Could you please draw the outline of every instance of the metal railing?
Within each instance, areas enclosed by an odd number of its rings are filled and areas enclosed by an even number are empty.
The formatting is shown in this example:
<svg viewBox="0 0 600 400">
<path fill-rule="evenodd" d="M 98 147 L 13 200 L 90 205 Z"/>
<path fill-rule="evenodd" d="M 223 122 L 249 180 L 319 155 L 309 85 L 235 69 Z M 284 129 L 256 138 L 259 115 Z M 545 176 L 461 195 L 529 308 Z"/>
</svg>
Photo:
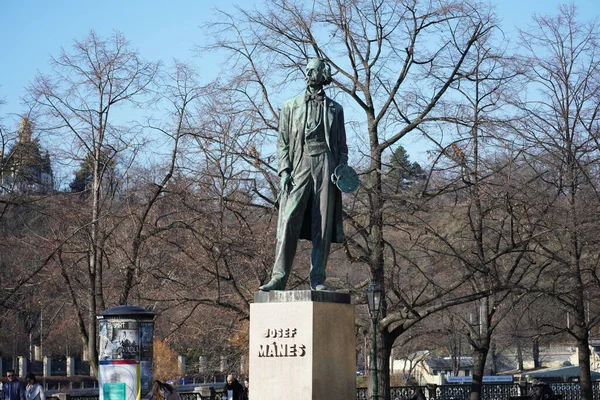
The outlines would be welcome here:
<svg viewBox="0 0 600 400">
<path fill-rule="evenodd" d="M 423 392 L 428 400 L 468 400 L 471 388 L 471 384 L 452 384 L 448 385 L 439 385 L 421 386 Z M 530 384 L 484 384 L 482 388 L 482 400 L 508 400 L 522 396 L 526 396 L 530 389 Z M 550 383 L 550 385 L 556 395 L 559 395 L 564 400 L 581 400 L 581 391 L 579 383 Z M 391 400 L 410 400 L 414 394 L 416 388 L 414 386 L 410 387 L 390 387 Z M 68 394 L 62 393 L 60 395 L 54 394 L 50 396 L 63 400 L 98 400 L 98 394 Z M 197 392 L 183 391 L 180 393 L 182 400 L 205 400 L 210 399 L 210 396 L 204 396 Z M 356 400 L 370 400 L 367 392 L 367 388 L 356 388 Z M 593 400 L 600 400 L 600 382 L 593 382 Z M 222 388 L 216 385 L 213 392 L 216 399 L 220 399 Z"/>
<path fill-rule="evenodd" d="M 481 400 L 508 400 L 522 396 L 526 396 L 530 391 L 531 385 L 527 383 L 500 384 L 483 384 Z M 421 386 L 423 392 L 428 400 L 469 400 L 471 389 L 471 384 L 451 384 L 447 385 L 437 385 Z M 581 400 L 581 388 L 578 382 L 570 383 L 550 383 L 553 392 L 563 400 Z M 390 396 L 392 400 L 410 400 L 414 394 L 415 387 L 390 387 Z M 356 400 L 370 400 L 366 388 L 357 388 Z M 600 400 L 600 382 L 593 382 L 593 400 Z"/>
</svg>

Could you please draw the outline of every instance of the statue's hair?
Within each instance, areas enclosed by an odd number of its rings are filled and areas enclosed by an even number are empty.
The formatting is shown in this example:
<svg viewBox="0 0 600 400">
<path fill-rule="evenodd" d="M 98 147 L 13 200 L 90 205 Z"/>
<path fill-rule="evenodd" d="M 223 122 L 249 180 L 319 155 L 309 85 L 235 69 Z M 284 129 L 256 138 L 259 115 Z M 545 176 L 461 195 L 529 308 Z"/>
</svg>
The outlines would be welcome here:
<svg viewBox="0 0 600 400">
<path fill-rule="evenodd" d="M 319 63 L 319 68 L 321 73 L 322 73 L 324 80 L 324 85 L 329 85 L 332 81 L 332 77 L 331 68 L 330 66 L 324 59 L 320 58 L 313 58 L 309 60 L 309 62 L 314 61 L 320 62 Z"/>
</svg>

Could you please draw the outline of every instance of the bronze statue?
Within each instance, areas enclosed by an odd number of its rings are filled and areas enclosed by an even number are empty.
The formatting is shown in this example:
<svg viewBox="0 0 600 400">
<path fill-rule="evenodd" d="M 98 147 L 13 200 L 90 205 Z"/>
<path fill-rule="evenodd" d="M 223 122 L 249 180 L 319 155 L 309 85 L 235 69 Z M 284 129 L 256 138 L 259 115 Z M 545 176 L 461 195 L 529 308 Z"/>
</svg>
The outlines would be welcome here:
<svg viewBox="0 0 600 400">
<path fill-rule="evenodd" d="M 280 113 L 278 147 L 280 186 L 281 191 L 275 260 L 270 282 L 258 288 L 263 291 L 284 290 L 291 270 L 299 239 L 311 240 L 312 246 L 310 273 L 311 290 L 327 290 L 325 270 L 331 242 L 339 243 L 344 241 L 342 218 L 341 192 L 330 178 L 338 165 L 347 165 L 348 153 L 342 106 L 326 96 L 323 87 L 331 82 L 331 71 L 329 65 L 318 59 L 311 59 L 307 65 L 305 78 L 307 85 L 306 92 L 285 102 Z"/>
</svg>

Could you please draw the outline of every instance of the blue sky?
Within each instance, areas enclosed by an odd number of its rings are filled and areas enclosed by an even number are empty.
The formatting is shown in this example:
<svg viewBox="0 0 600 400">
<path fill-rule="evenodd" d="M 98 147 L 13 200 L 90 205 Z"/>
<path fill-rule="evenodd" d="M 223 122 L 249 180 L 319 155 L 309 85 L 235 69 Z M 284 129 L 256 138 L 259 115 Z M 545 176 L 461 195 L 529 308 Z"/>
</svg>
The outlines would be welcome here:
<svg viewBox="0 0 600 400">
<path fill-rule="evenodd" d="M 102 36 L 108 36 L 115 30 L 120 30 L 145 59 L 156 61 L 161 60 L 168 63 L 174 58 L 192 63 L 200 67 L 201 76 L 215 76 L 215 63 L 211 63 L 196 56 L 191 50 L 205 39 L 200 24 L 215 19 L 215 7 L 231 11 L 235 5 L 246 7 L 260 6 L 263 0 L 119 0 L 92 1 L 88 0 L 0 0 L 0 98 L 7 103 L 0 109 L 0 118 L 4 117 L 4 122 L 10 126 L 12 119 L 25 110 L 19 103 L 26 87 L 38 70 L 44 72 L 48 70 L 48 61 L 51 55 L 58 55 L 61 47 L 69 48 L 74 40 L 83 38 L 92 29 Z M 564 1 L 558 0 L 492 0 L 502 21 L 503 28 L 509 38 L 514 35 L 516 26 L 525 28 L 533 13 L 553 14 Z M 600 0 L 574 0 L 581 17 L 591 18 L 600 16 Z"/>
<path fill-rule="evenodd" d="M 121 31 L 143 58 L 154 61 L 162 60 L 168 63 L 174 58 L 184 61 L 200 62 L 192 51 L 193 47 L 202 43 L 203 35 L 199 25 L 214 18 L 216 5 L 230 11 L 233 7 L 234 1 L 224 0 L 179 0 L 175 1 L 133 0 L 78 1 L 70 0 L 0 0 L 0 77 L 0 98 L 7 102 L 0 113 L 21 113 L 20 98 L 25 93 L 24 89 L 38 71 L 48 71 L 48 61 L 51 55 L 57 56 L 62 46 L 67 50 L 75 39 L 83 39 L 90 30 L 94 30 L 102 37 L 106 37 L 116 30 Z M 234 2 L 244 6 L 252 5 L 253 1 Z"/>
</svg>

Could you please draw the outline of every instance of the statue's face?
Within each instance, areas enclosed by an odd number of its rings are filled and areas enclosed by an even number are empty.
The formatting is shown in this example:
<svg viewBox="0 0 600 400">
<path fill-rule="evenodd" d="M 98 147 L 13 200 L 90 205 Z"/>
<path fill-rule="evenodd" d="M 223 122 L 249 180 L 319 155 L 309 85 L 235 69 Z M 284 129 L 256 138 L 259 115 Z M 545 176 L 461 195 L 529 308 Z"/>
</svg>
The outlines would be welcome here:
<svg viewBox="0 0 600 400">
<path fill-rule="evenodd" d="M 305 79 L 308 86 L 322 86 L 325 80 L 322 72 L 323 70 L 323 63 L 318 60 L 310 60 L 306 67 L 306 75 Z"/>
</svg>

